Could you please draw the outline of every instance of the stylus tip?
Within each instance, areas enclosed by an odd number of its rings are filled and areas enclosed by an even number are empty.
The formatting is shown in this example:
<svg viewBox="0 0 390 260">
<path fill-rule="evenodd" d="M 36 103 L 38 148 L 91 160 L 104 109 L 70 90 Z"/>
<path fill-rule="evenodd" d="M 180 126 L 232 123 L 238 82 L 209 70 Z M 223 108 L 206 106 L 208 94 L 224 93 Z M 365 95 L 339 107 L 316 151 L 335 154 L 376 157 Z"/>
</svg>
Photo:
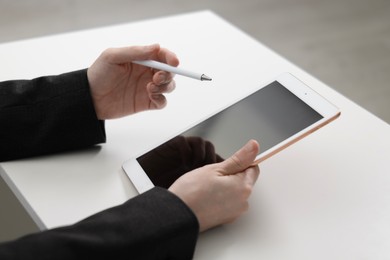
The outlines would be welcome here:
<svg viewBox="0 0 390 260">
<path fill-rule="evenodd" d="M 212 79 L 212 78 L 204 74 L 202 74 L 201 79 L 203 81 L 211 81 Z"/>
</svg>

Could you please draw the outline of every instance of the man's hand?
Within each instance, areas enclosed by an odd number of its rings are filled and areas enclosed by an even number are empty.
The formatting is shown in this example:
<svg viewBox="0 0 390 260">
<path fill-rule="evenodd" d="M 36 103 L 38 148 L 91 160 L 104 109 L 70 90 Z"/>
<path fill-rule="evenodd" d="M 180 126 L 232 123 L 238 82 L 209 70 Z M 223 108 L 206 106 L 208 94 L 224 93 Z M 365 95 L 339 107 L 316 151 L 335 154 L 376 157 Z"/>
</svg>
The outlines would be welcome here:
<svg viewBox="0 0 390 260">
<path fill-rule="evenodd" d="M 105 50 L 88 70 L 87 74 L 93 100 L 97 116 L 101 120 L 116 118 L 133 114 L 142 111 L 163 108 L 167 103 L 164 93 L 168 93 L 174 90 L 175 86 L 172 74 L 164 71 L 157 71 L 141 65 L 133 64 L 132 61 L 137 60 L 146 60 L 150 59 L 166 63 L 173 66 L 178 66 L 179 61 L 175 54 L 155 44 L 150 46 L 137 46 L 118 48 L 112 48 Z"/>
<path fill-rule="evenodd" d="M 210 164 L 187 173 L 180 177 L 169 189 L 186 203 L 190 207 L 197 217 L 200 225 L 200 232 L 219 225 L 232 222 L 248 209 L 248 199 L 251 193 L 253 187 L 259 175 L 259 170 L 258 166 L 251 166 L 254 160 L 259 151 L 259 145 L 256 141 L 251 140 L 231 157 L 220 163 Z"/>
</svg>

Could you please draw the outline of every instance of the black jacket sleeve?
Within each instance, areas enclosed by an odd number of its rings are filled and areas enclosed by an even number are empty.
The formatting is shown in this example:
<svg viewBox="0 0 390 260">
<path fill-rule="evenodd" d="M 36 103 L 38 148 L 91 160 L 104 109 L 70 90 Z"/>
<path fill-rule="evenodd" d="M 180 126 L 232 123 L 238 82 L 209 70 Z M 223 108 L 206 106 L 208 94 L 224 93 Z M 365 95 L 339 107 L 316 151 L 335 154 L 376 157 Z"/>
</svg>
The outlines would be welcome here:
<svg viewBox="0 0 390 260">
<path fill-rule="evenodd" d="M 76 224 L 29 235 L 16 240 L 0 244 L 0 259 L 116 259 L 192 259 L 199 230 L 199 224 L 193 212 L 177 197 L 165 189 L 154 188 L 132 199 L 121 205 L 96 214 Z M 105 141 L 104 122 L 97 119 L 89 89 L 86 70 L 82 70 L 55 76 L 43 77 L 31 80 L 6 81 L 0 83 L 0 161 L 11 160 L 26 157 L 83 148 L 100 143 Z"/>
<path fill-rule="evenodd" d="M 50 76 L 38 78 L 31 80 L 21 80 L 0 82 L 0 161 L 3 161 L 82 148 L 99 143 L 105 142 L 104 122 L 97 119 L 90 94 L 86 70 L 82 70 L 55 76 Z"/>
<path fill-rule="evenodd" d="M 163 188 L 156 187 L 151 190 L 136 197 L 121 205 L 96 214 L 72 226 L 64 227 L 26 236 L 15 241 L 0 244 L 0 259 L 5 260 L 21 259 L 25 260 L 48 259 L 70 259 L 74 260 L 81 259 L 166 259 L 192 259 L 199 227 L 195 216 L 181 200 Z"/>
</svg>

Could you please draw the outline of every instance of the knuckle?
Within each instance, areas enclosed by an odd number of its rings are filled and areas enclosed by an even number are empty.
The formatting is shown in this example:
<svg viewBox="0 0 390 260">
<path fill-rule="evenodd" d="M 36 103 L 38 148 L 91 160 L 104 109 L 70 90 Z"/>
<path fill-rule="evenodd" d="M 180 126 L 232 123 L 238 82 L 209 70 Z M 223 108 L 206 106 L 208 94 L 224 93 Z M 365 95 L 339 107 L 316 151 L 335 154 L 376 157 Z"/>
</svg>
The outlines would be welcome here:
<svg viewBox="0 0 390 260">
<path fill-rule="evenodd" d="M 101 57 L 107 60 L 108 60 L 113 56 L 115 55 L 115 48 L 108 48 L 106 49 L 102 52 Z"/>
<path fill-rule="evenodd" d="M 234 156 L 230 157 L 230 159 L 233 163 L 235 165 L 240 169 L 242 168 L 242 163 L 240 159 L 239 159 L 237 155 L 232 155 Z"/>
<path fill-rule="evenodd" d="M 251 194 L 253 189 L 252 185 L 248 184 L 246 184 L 245 186 L 244 184 L 243 190 L 243 194 L 245 198 L 248 198 Z"/>
</svg>

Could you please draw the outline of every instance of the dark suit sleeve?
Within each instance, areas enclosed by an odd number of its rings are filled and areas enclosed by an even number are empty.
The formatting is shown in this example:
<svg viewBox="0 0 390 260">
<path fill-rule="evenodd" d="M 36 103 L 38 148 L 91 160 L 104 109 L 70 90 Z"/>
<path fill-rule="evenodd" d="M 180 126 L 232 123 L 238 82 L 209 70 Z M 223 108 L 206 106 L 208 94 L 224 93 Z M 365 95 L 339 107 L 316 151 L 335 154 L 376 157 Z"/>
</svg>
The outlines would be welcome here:
<svg viewBox="0 0 390 260">
<path fill-rule="evenodd" d="M 104 122 L 97 120 L 90 93 L 86 70 L 82 70 L 55 76 L 42 77 L 31 80 L 20 80 L 0 82 L 0 161 L 10 160 L 83 148 L 100 143 L 105 142 Z"/>
<path fill-rule="evenodd" d="M 50 230 L 26 236 L 14 241 L 0 244 L 0 259 L 105 259 L 192 259 L 199 230 L 198 221 L 190 209 L 178 198 L 165 189 L 155 188 L 136 197 L 117 207 L 112 208 L 92 216 L 74 225 Z M 0 161 L 9 160 L 88 147 L 105 141 L 104 123 L 97 119 L 90 94 L 86 70 L 82 70 L 55 76 L 43 77 L 31 80 L 6 81 L 0 83 Z"/>
<path fill-rule="evenodd" d="M 40 259 L 73 259 L 113 259 L 117 260 L 124 259 L 192 259 L 199 227 L 195 216 L 180 199 L 165 189 L 157 187 L 128 201 L 124 204 L 107 210 L 92 216 L 72 226 L 54 229 L 24 237 L 17 240 L 0 245 L 0 259 L 8 260 L 13 259 L 33 260 Z"/>
</svg>

